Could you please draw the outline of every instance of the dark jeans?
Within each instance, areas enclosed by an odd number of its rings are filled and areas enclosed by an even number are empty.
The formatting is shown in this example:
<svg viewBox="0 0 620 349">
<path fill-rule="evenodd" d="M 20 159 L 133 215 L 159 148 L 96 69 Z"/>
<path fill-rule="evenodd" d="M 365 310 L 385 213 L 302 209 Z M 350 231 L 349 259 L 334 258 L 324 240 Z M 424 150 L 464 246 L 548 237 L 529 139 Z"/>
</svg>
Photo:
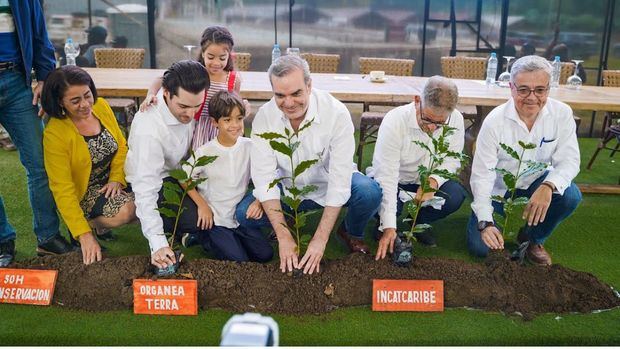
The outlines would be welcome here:
<svg viewBox="0 0 620 349">
<path fill-rule="evenodd" d="M 195 233 L 201 230 L 197 225 L 197 221 L 198 217 L 197 212 L 197 207 L 193 200 L 188 196 L 186 196 L 182 204 L 185 209 L 181 214 L 177 226 L 177 230 L 175 235 L 175 239 L 179 240 L 184 233 Z M 175 222 L 175 218 L 171 218 L 161 215 L 163 222 L 165 233 L 173 233 Z M 163 204 L 164 199 L 163 192 L 163 185 L 162 188 L 159 192 L 159 197 L 157 203 L 158 207 L 166 207 L 172 210 L 176 213 L 179 207 Z M 177 181 L 171 177 L 166 177 L 162 181 L 172 183 L 180 187 Z"/>
<path fill-rule="evenodd" d="M 543 244 L 545 240 L 549 237 L 556 227 L 565 219 L 570 216 L 582 200 L 582 195 L 577 186 L 573 182 L 564 192 L 562 196 L 554 193 L 544 221 L 535 226 L 528 226 L 527 231 L 530 241 L 535 244 Z M 467 246 L 470 253 L 475 256 L 484 257 L 488 254 L 489 250 L 488 246 L 482 241 L 480 233 L 477 228 L 478 218 L 472 211 L 467 228 Z M 533 183 L 525 190 L 518 189 L 516 195 L 530 198 L 535 191 L 545 179 L 547 175 L 543 175 Z M 497 202 L 493 201 L 494 211 L 504 216 L 503 205 Z M 505 198 L 509 197 L 507 192 Z"/>
<path fill-rule="evenodd" d="M 457 182 L 449 180 L 443 184 L 435 194 L 435 196 L 444 198 L 446 203 L 438 210 L 428 206 L 421 208 L 417 218 L 417 224 L 425 224 L 433 222 L 443 218 L 458 210 L 465 199 L 466 193 L 463 187 Z M 398 184 L 399 190 L 403 190 L 414 193 L 418 190 L 419 186 L 418 184 Z M 397 217 L 399 217 L 402 211 L 404 204 L 401 200 L 397 199 Z"/>
<path fill-rule="evenodd" d="M 382 194 L 381 189 L 377 182 L 370 178 L 358 172 L 354 172 L 352 177 L 351 192 L 350 198 L 344 206 L 348 208 L 344 221 L 346 231 L 354 238 L 359 239 L 364 239 L 364 230 L 368 222 L 377 213 L 381 200 Z M 265 227 L 271 226 L 266 213 L 262 218 L 258 220 L 246 218 L 246 213 L 249 206 L 256 198 L 249 192 L 238 205 L 236 212 L 236 218 L 239 223 L 246 228 L 258 229 Z M 303 200 L 299 208 L 300 212 L 324 208 L 312 200 Z M 291 209 L 282 203 L 283 209 L 287 210 Z"/>
<path fill-rule="evenodd" d="M 43 124 L 37 113 L 37 107 L 32 105 L 33 93 L 31 87 L 26 84 L 24 74 L 16 70 L 11 70 L 0 71 L 0 122 L 8 132 L 19 152 L 20 160 L 26 171 L 29 199 L 33 215 L 33 228 L 37 238 L 38 244 L 43 244 L 59 234 L 59 220 L 56 210 L 56 205 L 49 187 L 47 174 L 44 167 L 42 139 Z M 16 235 L 15 230 L 8 221 L 6 214 L 2 197 L 0 197 L 0 243 L 15 239 Z M 8 174 L 4 173 L 0 178 L 4 179 Z"/>
<path fill-rule="evenodd" d="M 262 263 L 270 261 L 273 257 L 273 250 L 270 244 L 261 231 L 256 229 L 250 229 L 240 226 L 233 229 L 220 226 L 213 226 L 212 228 L 198 233 L 199 241 L 205 250 L 213 252 L 217 259 L 244 262 L 250 261 Z"/>
</svg>

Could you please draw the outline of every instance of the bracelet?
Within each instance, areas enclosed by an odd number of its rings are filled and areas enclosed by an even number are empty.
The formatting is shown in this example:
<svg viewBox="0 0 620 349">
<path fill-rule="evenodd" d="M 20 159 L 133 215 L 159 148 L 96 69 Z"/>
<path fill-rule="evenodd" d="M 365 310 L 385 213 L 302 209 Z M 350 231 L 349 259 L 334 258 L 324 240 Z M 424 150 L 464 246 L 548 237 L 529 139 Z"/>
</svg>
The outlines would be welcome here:
<svg viewBox="0 0 620 349">
<path fill-rule="evenodd" d="M 552 192 L 556 190 L 555 189 L 553 185 L 547 182 L 544 182 L 540 184 L 548 187 L 552 190 Z"/>
</svg>

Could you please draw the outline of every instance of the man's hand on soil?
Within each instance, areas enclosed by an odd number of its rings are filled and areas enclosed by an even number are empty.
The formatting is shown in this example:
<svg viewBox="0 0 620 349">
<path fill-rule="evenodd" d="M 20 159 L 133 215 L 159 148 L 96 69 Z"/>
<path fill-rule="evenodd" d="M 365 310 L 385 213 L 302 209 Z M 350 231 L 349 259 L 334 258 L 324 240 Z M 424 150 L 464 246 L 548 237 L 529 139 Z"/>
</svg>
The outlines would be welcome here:
<svg viewBox="0 0 620 349">
<path fill-rule="evenodd" d="M 169 247 L 162 247 L 151 255 L 151 263 L 157 267 L 161 269 L 173 265 L 176 261 L 175 255 L 173 250 Z"/>
<path fill-rule="evenodd" d="M 320 270 L 320 263 L 324 253 L 327 241 L 325 241 L 315 236 L 310 242 L 307 249 L 305 254 L 301 260 L 298 268 L 303 268 L 303 274 L 312 274 L 316 270 L 317 274 Z"/>
<path fill-rule="evenodd" d="M 278 237 L 279 252 L 280 262 L 280 268 L 283 273 L 288 271 L 292 272 L 294 268 L 298 268 L 298 256 L 296 252 L 296 248 L 297 246 L 291 235 L 288 232 L 281 237 Z"/>
<path fill-rule="evenodd" d="M 89 265 L 97 261 L 101 261 L 102 257 L 101 248 L 99 244 L 96 240 L 92 231 L 87 233 L 83 234 L 78 237 L 80 244 L 81 249 L 83 258 L 83 262 L 85 265 Z"/>
<path fill-rule="evenodd" d="M 394 242 L 397 235 L 396 233 L 396 229 L 392 228 L 387 228 L 383 230 L 383 234 L 379 242 L 377 249 L 375 260 L 384 259 L 388 251 L 393 254 Z"/>
<path fill-rule="evenodd" d="M 502 234 L 497 227 L 493 226 L 489 226 L 482 231 L 481 234 L 482 241 L 491 249 L 504 249 L 504 240 Z"/>
</svg>

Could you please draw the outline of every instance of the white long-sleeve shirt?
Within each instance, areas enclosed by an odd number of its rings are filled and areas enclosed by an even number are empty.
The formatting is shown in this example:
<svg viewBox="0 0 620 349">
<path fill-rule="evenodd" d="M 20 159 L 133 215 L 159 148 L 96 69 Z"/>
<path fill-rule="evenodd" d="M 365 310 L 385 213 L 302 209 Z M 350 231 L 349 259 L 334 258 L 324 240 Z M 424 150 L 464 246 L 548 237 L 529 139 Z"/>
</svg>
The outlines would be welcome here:
<svg viewBox="0 0 620 349">
<path fill-rule="evenodd" d="M 428 152 L 412 141 L 418 140 L 422 142 L 433 150 L 432 141 L 428 134 L 421 129 L 417 121 L 415 103 L 411 103 L 393 109 L 386 114 L 380 126 L 374 152 L 372 166 L 367 169 L 367 174 L 375 179 L 381 186 L 383 195 L 379 213 L 382 228 L 396 228 L 396 215 L 398 184 L 421 184 L 418 170 L 419 165 L 428 166 L 430 157 Z M 464 124 L 462 114 L 455 109 L 449 117 L 449 126 L 457 129 L 448 139 L 451 151 L 462 152 L 464 144 Z M 460 166 L 460 161 L 449 158 L 439 168 L 444 169 L 452 173 L 456 173 Z M 448 180 L 442 177 L 433 176 L 440 187 Z M 434 133 L 435 138 L 439 136 L 441 129 L 437 129 Z"/>
<path fill-rule="evenodd" d="M 140 221 L 143 233 L 149 242 L 151 253 L 169 245 L 164 234 L 163 222 L 158 211 L 156 211 L 159 192 L 164 178 L 169 176 L 169 171 L 179 167 L 179 162 L 187 156 L 193 131 L 194 121 L 184 124 L 178 121 L 172 114 L 164 101 L 162 90 L 160 90 L 156 98 L 161 102 L 145 111 L 137 113 L 133 121 L 128 141 L 129 149 L 125 164 L 125 172 L 127 181 L 131 183 L 132 189 L 135 194 L 136 214 Z"/>
<path fill-rule="evenodd" d="M 308 169 L 297 178 L 296 184 L 300 189 L 305 185 L 316 185 L 319 189 L 303 197 L 324 206 L 342 207 L 350 197 L 351 180 L 355 165 L 352 160 L 355 148 L 354 129 L 349 112 L 344 105 L 326 92 L 312 88 L 308 109 L 300 128 L 314 118 L 313 124 L 301 132 L 299 138 L 300 144 L 293 156 L 295 166 L 305 160 L 319 158 L 319 161 Z M 276 178 L 292 175 L 290 161 L 287 156 L 271 149 L 269 142 L 256 135 L 266 132 L 276 132 L 284 134 L 284 128 L 292 129 L 290 122 L 278 108 L 273 98 L 260 108 L 253 122 L 252 131 L 251 176 L 255 186 L 254 195 L 261 202 L 280 198 L 280 193 L 277 186 L 269 190 L 268 185 Z M 291 186 L 291 180 L 284 180 L 284 186 Z"/>
<path fill-rule="evenodd" d="M 523 160 L 531 160 L 547 163 L 548 174 L 545 180 L 553 184 L 561 196 L 579 172 L 580 156 L 576 133 L 576 125 L 573 119 L 573 113 L 570 106 L 548 97 L 546 104 L 539 113 L 530 132 L 519 117 L 512 99 L 492 110 L 484 121 L 477 139 L 470 182 L 474 198 L 472 208 L 479 221 L 493 221 L 492 195 L 504 195 L 507 189 L 500 175 L 496 174 L 493 168 L 503 168 L 513 173 L 517 172 L 518 162 L 500 147 L 500 143 L 506 144 L 521 154 L 521 148 L 517 141 L 536 144 L 537 148 L 525 151 Z M 526 189 L 537 179 L 544 174 L 545 169 L 518 179 L 517 188 Z"/>
<path fill-rule="evenodd" d="M 195 168 L 192 174 L 193 178 L 207 178 L 207 180 L 198 185 L 197 189 L 200 194 L 208 203 L 212 211 L 215 225 L 234 229 L 240 225 L 235 218 L 235 208 L 244 197 L 250 180 L 250 154 L 252 146 L 252 142 L 249 138 L 239 137 L 233 147 L 225 147 L 215 138 L 206 144 L 198 148 L 195 153 L 196 157 L 205 156 L 217 156 L 216 160 L 209 164 Z M 183 168 L 189 175 L 191 167 L 183 166 Z"/>
</svg>

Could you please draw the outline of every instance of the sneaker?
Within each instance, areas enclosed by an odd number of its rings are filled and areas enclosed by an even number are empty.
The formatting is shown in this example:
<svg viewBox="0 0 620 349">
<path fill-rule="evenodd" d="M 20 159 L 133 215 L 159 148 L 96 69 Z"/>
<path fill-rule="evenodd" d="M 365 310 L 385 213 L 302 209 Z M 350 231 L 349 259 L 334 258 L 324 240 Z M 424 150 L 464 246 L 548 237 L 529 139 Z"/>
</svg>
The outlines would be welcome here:
<svg viewBox="0 0 620 349">
<path fill-rule="evenodd" d="M 436 239 L 433 234 L 431 229 L 428 229 L 423 232 L 415 234 L 415 237 L 418 242 L 428 247 L 436 247 L 437 243 Z"/>
<path fill-rule="evenodd" d="M 38 256 L 53 255 L 57 255 L 64 254 L 69 252 L 73 252 L 75 250 L 73 246 L 68 242 L 67 242 L 65 238 L 58 234 L 48 241 L 42 244 L 39 244 L 36 250 Z"/>
<path fill-rule="evenodd" d="M 0 267 L 6 267 L 13 262 L 15 255 L 15 244 L 14 240 L 8 240 L 8 241 L 1 243 L 0 244 Z"/>
<path fill-rule="evenodd" d="M 186 248 L 190 247 L 199 243 L 198 234 L 196 233 L 185 233 L 182 235 L 181 242 L 182 246 Z"/>
</svg>

